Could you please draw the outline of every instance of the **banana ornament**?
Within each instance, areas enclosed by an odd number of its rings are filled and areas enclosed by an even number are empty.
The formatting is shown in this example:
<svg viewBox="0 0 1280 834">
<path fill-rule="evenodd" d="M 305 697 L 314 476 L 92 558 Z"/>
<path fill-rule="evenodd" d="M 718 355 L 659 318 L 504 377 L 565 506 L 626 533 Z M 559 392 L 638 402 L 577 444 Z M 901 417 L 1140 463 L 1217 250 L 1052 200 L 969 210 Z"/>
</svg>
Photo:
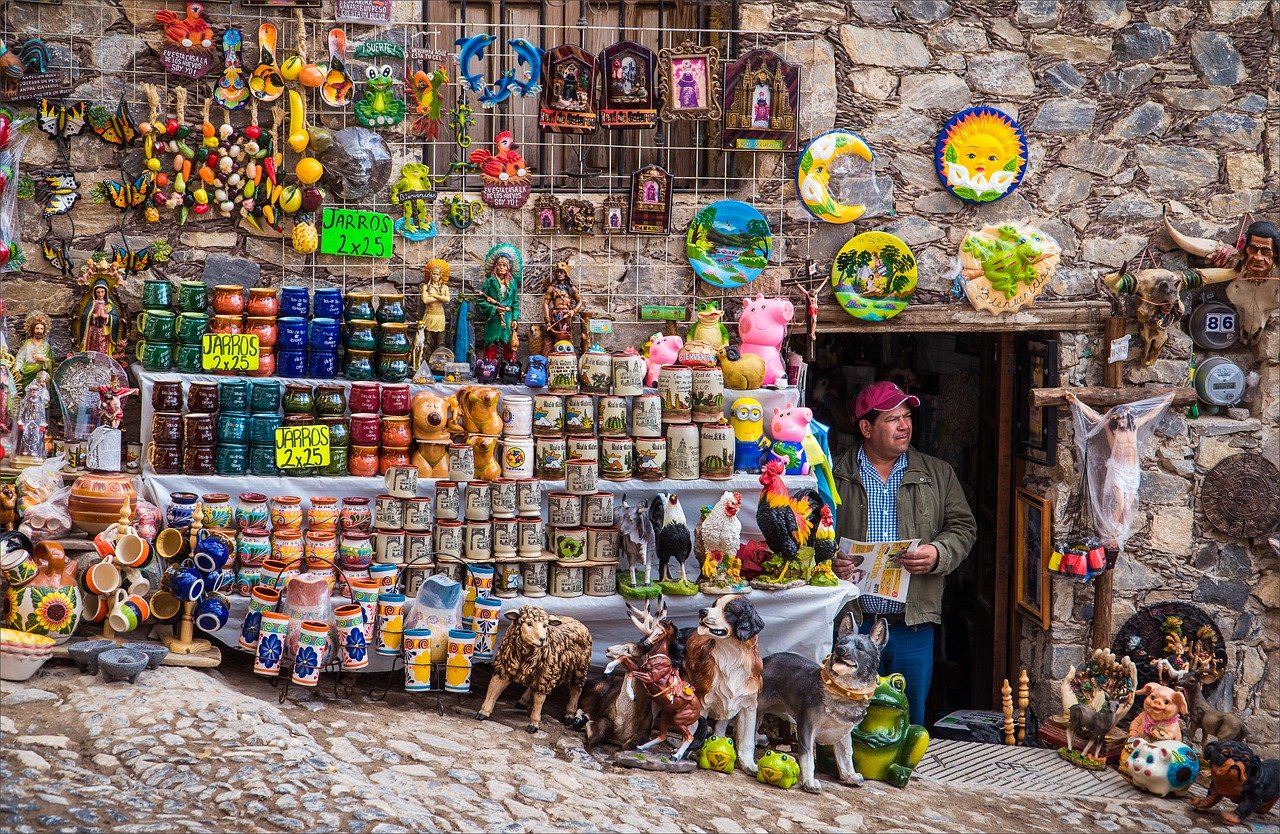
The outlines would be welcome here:
<svg viewBox="0 0 1280 834">
<path fill-rule="evenodd" d="M 289 111 L 290 117 L 288 143 L 291 149 L 298 153 L 303 152 L 308 147 L 309 137 L 306 122 L 305 104 L 300 91 L 290 89 L 289 94 Z"/>
</svg>

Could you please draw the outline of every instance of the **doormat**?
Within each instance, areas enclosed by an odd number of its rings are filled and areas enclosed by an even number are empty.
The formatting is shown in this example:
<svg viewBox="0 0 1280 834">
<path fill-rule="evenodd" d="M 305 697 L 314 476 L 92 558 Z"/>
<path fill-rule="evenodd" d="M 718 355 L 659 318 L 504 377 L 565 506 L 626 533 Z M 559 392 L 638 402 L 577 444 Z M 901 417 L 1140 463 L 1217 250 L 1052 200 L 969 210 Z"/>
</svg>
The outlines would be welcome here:
<svg viewBox="0 0 1280 834">
<path fill-rule="evenodd" d="M 1059 757 L 1056 750 L 936 739 L 931 741 L 926 755 L 914 772 L 916 778 L 960 786 L 1084 798 L 1119 798 L 1132 799 L 1150 796 L 1130 785 L 1116 770 L 1091 771 L 1076 767 Z M 1198 784 L 1191 787 L 1190 795 L 1205 795 L 1206 789 Z"/>
</svg>

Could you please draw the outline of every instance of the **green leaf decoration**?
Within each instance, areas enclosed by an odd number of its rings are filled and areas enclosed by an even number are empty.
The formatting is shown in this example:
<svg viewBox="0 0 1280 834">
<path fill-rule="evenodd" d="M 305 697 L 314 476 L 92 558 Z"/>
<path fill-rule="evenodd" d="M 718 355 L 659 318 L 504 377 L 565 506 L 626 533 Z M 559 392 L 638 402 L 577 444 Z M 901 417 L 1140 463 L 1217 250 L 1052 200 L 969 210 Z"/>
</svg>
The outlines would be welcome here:
<svg viewBox="0 0 1280 834">
<path fill-rule="evenodd" d="M 1013 172 L 1017 171 L 1021 161 L 1019 157 L 1016 157 L 1011 160 L 1004 166 L 1002 170 L 1008 172 Z"/>
<path fill-rule="evenodd" d="M 173 250 L 173 246 L 169 244 L 165 238 L 162 238 L 157 240 L 151 245 L 153 260 L 157 262 L 165 262 L 169 260 Z"/>
<path fill-rule="evenodd" d="M 979 202 L 990 202 L 996 200 L 1001 196 L 1001 192 L 996 190 L 987 190 L 977 195 L 975 199 Z"/>
<path fill-rule="evenodd" d="M 957 162 L 958 156 L 956 151 L 952 145 L 948 144 L 944 151 L 944 160 L 953 164 Z"/>
<path fill-rule="evenodd" d="M 32 199 L 35 195 L 35 185 L 34 181 L 30 176 L 22 175 L 19 179 L 17 187 L 17 196 L 21 199 Z"/>
<path fill-rule="evenodd" d="M 960 199 L 973 201 L 978 199 L 974 190 L 966 186 L 961 186 L 954 189 L 953 190 L 954 195 Z"/>
</svg>

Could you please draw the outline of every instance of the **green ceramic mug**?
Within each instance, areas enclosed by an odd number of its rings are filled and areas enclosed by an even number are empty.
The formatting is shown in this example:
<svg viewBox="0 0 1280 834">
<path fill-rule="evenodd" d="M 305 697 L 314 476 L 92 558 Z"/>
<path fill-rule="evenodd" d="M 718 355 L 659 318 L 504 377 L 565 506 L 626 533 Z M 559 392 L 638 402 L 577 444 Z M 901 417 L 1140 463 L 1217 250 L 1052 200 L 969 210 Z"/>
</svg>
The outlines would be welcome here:
<svg viewBox="0 0 1280 834">
<path fill-rule="evenodd" d="M 198 344 L 180 344 L 176 348 L 176 358 L 175 363 L 178 370 L 185 373 L 199 373 L 203 371 L 202 347 Z"/>
<path fill-rule="evenodd" d="M 279 476 L 279 470 L 276 465 L 274 442 L 272 445 L 251 445 L 249 453 L 249 469 L 252 474 L 260 476 Z"/>
<path fill-rule="evenodd" d="M 145 310 L 170 310 L 172 305 L 172 287 L 167 279 L 153 278 L 144 281 L 142 293 L 142 305 Z"/>
<path fill-rule="evenodd" d="M 247 473 L 249 452 L 247 445 L 231 444 L 219 444 L 215 450 L 215 470 L 218 475 L 243 475 Z"/>
<path fill-rule="evenodd" d="M 140 334 L 146 341 L 163 342 L 171 342 L 174 337 L 177 318 L 174 313 L 166 310 L 156 310 L 148 309 L 140 313 L 137 320 Z"/>
<path fill-rule="evenodd" d="M 208 302 L 208 287 L 204 282 L 194 281 L 184 281 L 179 284 L 177 295 L 178 309 L 184 312 L 198 312 L 203 313 L 206 309 Z"/>
<path fill-rule="evenodd" d="M 146 370 L 155 371 L 167 371 L 172 369 L 174 356 L 173 346 L 167 342 L 159 341 L 150 342 L 146 341 L 139 341 L 135 347 L 135 354 Z"/>
<path fill-rule="evenodd" d="M 182 344 L 199 346 L 207 329 L 209 318 L 207 314 L 194 312 L 182 312 L 177 319 L 176 330 L 178 342 Z"/>
</svg>

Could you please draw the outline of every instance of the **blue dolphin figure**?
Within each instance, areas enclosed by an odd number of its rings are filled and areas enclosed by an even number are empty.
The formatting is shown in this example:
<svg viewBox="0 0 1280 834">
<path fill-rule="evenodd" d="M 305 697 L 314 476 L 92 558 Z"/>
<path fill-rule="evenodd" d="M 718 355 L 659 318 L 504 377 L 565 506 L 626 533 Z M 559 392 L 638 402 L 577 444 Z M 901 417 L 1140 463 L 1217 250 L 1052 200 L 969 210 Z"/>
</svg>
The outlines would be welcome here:
<svg viewBox="0 0 1280 834">
<path fill-rule="evenodd" d="M 472 59 L 483 60 L 485 49 L 495 41 L 495 35 L 483 33 L 466 38 L 459 38 L 454 44 L 460 48 L 457 60 L 463 82 L 473 92 L 480 92 L 485 87 L 482 74 L 470 71 Z"/>
<path fill-rule="evenodd" d="M 514 79 L 509 83 L 513 91 L 523 98 L 541 91 L 540 78 L 543 50 L 523 38 L 510 39 L 509 44 L 514 51 L 517 58 L 518 65 L 528 68 L 526 77 L 523 81 Z"/>
<path fill-rule="evenodd" d="M 492 85 L 486 87 L 485 91 L 479 95 L 479 100 L 486 109 L 493 107 L 510 97 L 515 84 L 513 80 L 516 70 L 512 68 L 503 73 Z"/>
</svg>

